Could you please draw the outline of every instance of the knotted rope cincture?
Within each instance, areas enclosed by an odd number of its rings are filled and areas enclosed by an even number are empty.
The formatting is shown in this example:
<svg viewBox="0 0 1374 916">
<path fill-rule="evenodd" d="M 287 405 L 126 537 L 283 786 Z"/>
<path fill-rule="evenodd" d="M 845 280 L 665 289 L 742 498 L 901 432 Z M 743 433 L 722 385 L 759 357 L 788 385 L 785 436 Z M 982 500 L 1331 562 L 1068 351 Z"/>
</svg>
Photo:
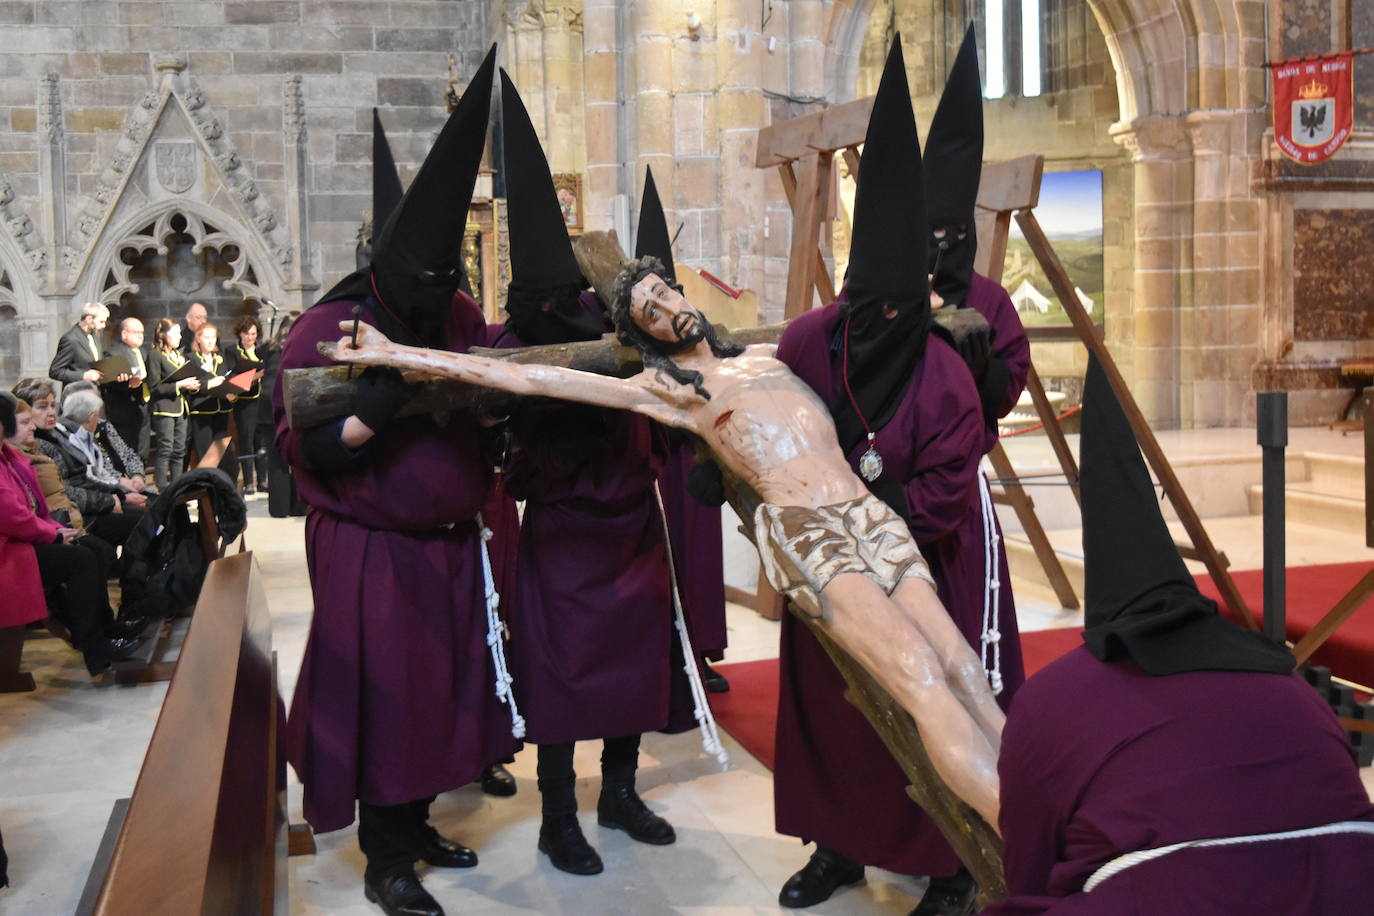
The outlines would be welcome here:
<svg viewBox="0 0 1374 916">
<path fill-rule="evenodd" d="M 723 769 L 729 766 L 729 755 L 720 740 L 717 724 L 709 704 L 689 635 L 681 602 L 678 581 L 666 517 L 666 512 L 660 490 L 655 482 L 655 494 L 660 512 L 669 576 L 669 581 L 675 616 L 675 625 L 678 631 L 684 662 L 684 669 L 690 686 L 694 707 L 694 715 L 701 731 L 703 750 L 717 760 Z"/>
<path fill-rule="evenodd" d="M 499 701 L 509 705 L 512 718 L 512 736 L 517 739 L 523 739 L 526 733 L 526 722 L 519 713 L 512 687 L 513 679 L 508 670 L 504 648 L 504 641 L 509 638 L 509 632 L 499 613 L 500 596 L 495 587 L 487 543 L 493 536 L 492 530 L 485 526 L 479 513 L 477 519 L 479 530 L 479 543 L 483 574 L 487 624 L 487 644 L 490 650 L 495 672 L 495 692 Z"/>
<path fill-rule="evenodd" d="M 1001 660 L 1000 645 L 1001 635 L 998 621 L 1000 582 L 1000 547 L 991 492 L 987 479 L 980 467 L 978 474 L 980 504 L 984 534 L 984 554 L 985 574 L 982 628 L 980 639 L 981 659 L 983 668 L 987 672 L 993 696 L 1000 695 L 1004 686 L 1000 665 Z"/>
</svg>

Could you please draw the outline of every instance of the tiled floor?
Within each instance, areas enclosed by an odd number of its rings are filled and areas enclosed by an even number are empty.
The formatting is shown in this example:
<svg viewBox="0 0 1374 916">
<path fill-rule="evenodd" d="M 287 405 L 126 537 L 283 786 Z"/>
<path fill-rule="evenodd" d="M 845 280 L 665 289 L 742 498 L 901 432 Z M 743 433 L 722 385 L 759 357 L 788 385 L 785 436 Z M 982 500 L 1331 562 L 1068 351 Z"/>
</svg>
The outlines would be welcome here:
<svg viewBox="0 0 1374 916">
<path fill-rule="evenodd" d="M 702 752 L 694 734 L 646 737 L 640 784 L 648 803 L 675 824 L 680 840 L 671 847 L 648 847 L 595 825 L 597 743 L 579 745 L 577 766 L 594 778 L 578 783 L 584 829 L 607 863 L 605 874 L 588 878 L 557 873 L 537 851 L 538 805 L 532 749 L 521 754 L 512 768 L 521 786 L 514 799 L 491 799 L 470 785 L 440 798 L 433 810 L 441 830 L 479 849 L 482 865 L 470 872 L 430 872 L 425 882 L 452 914 L 711 914 L 721 916 L 786 912 L 776 907 L 777 888 L 807 857 L 799 842 L 773 833 L 770 774 L 726 736 L 733 764 L 724 772 Z M 166 687 L 91 685 L 76 654 L 50 639 L 29 642 L 24 659 L 40 685 L 34 694 L 0 695 L 0 822 L 11 857 L 12 889 L 0 892 L 0 912 L 41 916 L 72 912 L 113 801 L 130 793 Z M 249 537 L 267 586 L 283 693 L 291 694 L 309 621 L 310 597 L 303 564 L 301 521 L 265 518 L 261 501 L 254 501 Z M 319 853 L 290 862 L 292 912 L 299 914 L 375 914 L 360 892 L 361 858 L 351 829 L 318 837 Z M 912 909 L 923 885 L 914 879 L 869 869 L 868 881 L 807 912 L 821 914 L 902 914 Z M 730 606 L 730 662 L 775 656 L 778 627 L 743 607 Z M 1023 630 L 1078 624 L 1081 615 L 1061 611 L 1044 591 L 1015 582 Z M 1236 518 L 1208 528 L 1240 568 L 1257 565 L 1257 526 Z M 1253 447 L 1253 432 L 1221 431 L 1212 442 L 1169 444 L 1201 455 Z M 300 819 L 299 787 L 293 780 L 290 798 L 293 818 Z"/>
</svg>

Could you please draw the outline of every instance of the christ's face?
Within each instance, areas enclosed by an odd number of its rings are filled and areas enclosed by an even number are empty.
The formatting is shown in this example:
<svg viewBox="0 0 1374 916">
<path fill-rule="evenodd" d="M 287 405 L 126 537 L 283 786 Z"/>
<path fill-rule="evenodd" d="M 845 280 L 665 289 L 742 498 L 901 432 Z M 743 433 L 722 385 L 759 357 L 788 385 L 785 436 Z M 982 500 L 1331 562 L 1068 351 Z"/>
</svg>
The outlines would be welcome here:
<svg viewBox="0 0 1374 916">
<path fill-rule="evenodd" d="M 657 275 L 651 273 L 638 282 L 631 290 L 631 316 L 637 326 L 651 337 L 666 343 L 683 345 L 692 344 L 702 339 L 704 332 L 703 317 L 683 296 Z"/>
</svg>

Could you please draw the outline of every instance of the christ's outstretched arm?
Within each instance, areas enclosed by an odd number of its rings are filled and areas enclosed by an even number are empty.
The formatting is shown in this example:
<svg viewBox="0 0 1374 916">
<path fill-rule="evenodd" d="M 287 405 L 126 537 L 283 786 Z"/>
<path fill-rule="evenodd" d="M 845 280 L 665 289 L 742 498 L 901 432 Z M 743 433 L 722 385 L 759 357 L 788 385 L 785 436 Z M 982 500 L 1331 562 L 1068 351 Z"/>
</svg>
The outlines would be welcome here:
<svg viewBox="0 0 1374 916">
<path fill-rule="evenodd" d="M 525 396 L 543 396 L 611 408 L 631 410 L 668 425 L 691 428 L 692 422 L 687 408 L 703 401 L 691 388 L 657 376 L 653 371 L 642 372 L 626 380 L 572 369 L 536 364 L 525 364 L 458 353 L 405 346 L 390 341 L 383 333 L 368 324 L 359 324 L 356 345 L 352 337 L 353 321 L 340 322 L 340 330 L 350 332 L 336 344 L 331 356 L 341 362 L 394 367 L 407 371 L 452 379 Z"/>
</svg>

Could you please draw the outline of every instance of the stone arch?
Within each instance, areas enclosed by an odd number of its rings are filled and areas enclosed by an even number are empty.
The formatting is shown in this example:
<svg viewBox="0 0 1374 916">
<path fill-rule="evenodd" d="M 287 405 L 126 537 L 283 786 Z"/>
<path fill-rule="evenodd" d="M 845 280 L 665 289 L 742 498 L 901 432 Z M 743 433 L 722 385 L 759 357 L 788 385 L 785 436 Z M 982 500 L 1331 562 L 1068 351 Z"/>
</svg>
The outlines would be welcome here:
<svg viewBox="0 0 1374 916">
<path fill-rule="evenodd" d="M 238 248 L 238 257 L 228 260 L 233 273 L 223 284 L 225 289 L 239 292 L 245 300 L 281 300 L 283 295 L 278 274 L 271 267 L 272 255 L 255 232 L 250 231 L 232 216 L 208 204 L 189 199 L 161 201 L 139 211 L 105 234 L 89 261 L 94 268 L 85 272 L 75 302 L 97 300 L 113 307 L 125 292 L 138 292 L 138 285 L 129 279 L 130 267 L 120 256 L 125 251 L 168 253 L 167 240 L 179 231 L 172 225 L 178 216 L 186 222 L 184 233 L 192 238 L 194 253 L 210 249 L 221 252 L 230 247 Z"/>
</svg>

